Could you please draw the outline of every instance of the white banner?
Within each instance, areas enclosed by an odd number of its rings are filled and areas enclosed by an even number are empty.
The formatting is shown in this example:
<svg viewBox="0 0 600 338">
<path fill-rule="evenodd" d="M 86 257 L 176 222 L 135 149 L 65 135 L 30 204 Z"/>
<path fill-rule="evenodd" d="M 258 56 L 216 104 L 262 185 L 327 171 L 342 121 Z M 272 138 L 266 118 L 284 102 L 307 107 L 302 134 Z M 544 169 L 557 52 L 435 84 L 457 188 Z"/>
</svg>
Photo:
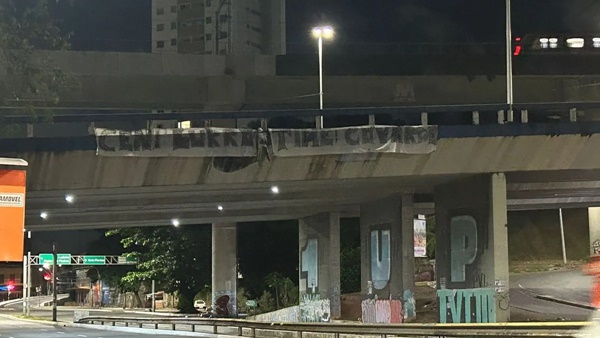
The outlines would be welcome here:
<svg viewBox="0 0 600 338">
<path fill-rule="evenodd" d="M 291 130 L 271 129 L 270 134 L 272 148 L 275 156 L 307 156 L 333 154 L 368 153 L 378 152 L 385 153 L 426 154 L 435 151 L 437 140 L 437 126 L 419 126 L 415 127 L 405 126 L 362 126 L 360 127 L 353 127 L 330 129 L 311 129 Z"/>
<path fill-rule="evenodd" d="M 427 244 L 426 223 L 426 219 L 414 219 L 414 256 L 420 258 L 427 257 Z"/>
<path fill-rule="evenodd" d="M 256 141 L 258 131 L 248 130 L 218 128 L 178 129 L 153 129 L 134 131 L 130 132 L 97 128 L 95 132 L 97 143 L 97 155 L 107 156 L 176 157 L 255 157 L 257 153 Z"/>
<path fill-rule="evenodd" d="M 122 131 L 99 128 L 95 129 L 98 155 L 105 156 L 180 157 L 256 157 L 259 152 L 281 157 L 294 156 L 336 155 L 355 153 L 368 153 L 379 152 L 384 153 L 427 154 L 435 151 L 437 140 L 437 126 L 362 126 L 330 129 L 271 129 L 267 132 L 247 129 L 205 128 L 189 129 L 153 129 L 133 131 Z"/>
</svg>

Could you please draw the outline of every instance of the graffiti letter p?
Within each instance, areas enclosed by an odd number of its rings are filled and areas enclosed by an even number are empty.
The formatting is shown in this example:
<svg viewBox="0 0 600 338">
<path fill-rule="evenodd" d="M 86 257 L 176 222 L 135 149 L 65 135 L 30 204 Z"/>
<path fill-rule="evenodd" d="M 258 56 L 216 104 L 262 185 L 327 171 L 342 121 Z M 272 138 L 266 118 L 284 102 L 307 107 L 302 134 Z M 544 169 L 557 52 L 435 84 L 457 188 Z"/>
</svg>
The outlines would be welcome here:
<svg viewBox="0 0 600 338">
<path fill-rule="evenodd" d="M 471 216 L 458 216 L 451 219 L 450 230 L 451 237 L 450 241 L 451 253 L 450 251 L 451 271 L 451 282 L 466 282 L 466 266 L 473 263 L 475 261 L 477 254 L 477 227 L 476 220 Z"/>
</svg>

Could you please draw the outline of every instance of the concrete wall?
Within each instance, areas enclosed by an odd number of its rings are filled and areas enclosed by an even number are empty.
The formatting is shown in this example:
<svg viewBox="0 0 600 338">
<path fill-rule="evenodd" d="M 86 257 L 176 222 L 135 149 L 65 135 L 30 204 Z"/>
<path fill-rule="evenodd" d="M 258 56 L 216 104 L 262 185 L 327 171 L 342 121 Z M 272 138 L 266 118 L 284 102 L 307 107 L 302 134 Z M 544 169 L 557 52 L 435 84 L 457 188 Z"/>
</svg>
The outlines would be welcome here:
<svg viewBox="0 0 600 338">
<path fill-rule="evenodd" d="M 76 90 L 70 89 L 63 94 L 59 106 L 64 107 L 164 109 L 224 110 L 238 110 L 242 108 L 305 107 L 318 107 L 318 83 L 317 76 L 275 77 L 275 57 L 258 55 L 224 56 L 165 53 L 117 53 L 56 51 L 46 52 L 53 61 L 82 85 Z M 464 104 L 505 102 L 505 79 L 499 76 L 490 81 L 486 77 L 446 76 L 325 76 L 324 81 L 325 107 L 350 106 Z M 515 102 L 548 102 L 597 100 L 600 88 L 594 84 L 600 82 L 600 76 L 577 77 L 569 76 L 516 76 L 515 81 Z M 11 79 L 3 85 L 9 86 Z"/>
</svg>

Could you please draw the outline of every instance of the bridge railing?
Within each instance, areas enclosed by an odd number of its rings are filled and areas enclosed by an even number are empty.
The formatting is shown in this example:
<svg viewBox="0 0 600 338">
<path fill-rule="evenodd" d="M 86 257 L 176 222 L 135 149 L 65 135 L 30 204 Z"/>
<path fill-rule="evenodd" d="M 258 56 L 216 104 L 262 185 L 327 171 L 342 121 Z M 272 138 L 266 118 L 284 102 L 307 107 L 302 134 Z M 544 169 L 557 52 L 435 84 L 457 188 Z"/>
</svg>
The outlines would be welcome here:
<svg viewBox="0 0 600 338">
<path fill-rule="evenodd" d="M 588 323 L 571 323 L 567 322 L 553 323 L 512 323 L 490 324 L 372 324 L 350 323 L 277 323 L 232 319 L 153 318 L 99 317 L 85 317 L 78 320 L 77 323 L 86 324 L 116 325 L 152 329 L 157 329 L 161 326 L 168 325 L 173 330 L 183 330 L 195 332 L 201 327 L 208 327 L 215 334 L 221 333 L 219 329 L 235 329 L 238 336 L 259 337 L 260 331 L 276 331 L 290 333 L 297 333 L 300 338 L 305 333 L 313 333 L 328 334 L 337 338 L 341 335 L 377 336 L 382 337 L 393 336 L 406 337 L 477 337 L 513 338 L 524 337 L 574 337 L 580 330 L 588 325 Z"/>
<path fill-rule="evenodd" d="M 20 111 L 0 109 L 0 139 L 87 137 L 91 135 L 95 127 L 131 131 L 154 127 L 177 128 L 177 122 L 192 121 L 192 127 L 202 127 L 209 126 L 208 121 L 228 119 L 236 120 L 236 128 L 255 128 L 262 126 L 279 129 L 305 129 L 314 128 L 314 116 L 323 116 L 325 128 L 333 128 L 370 125 L 404 125 L 408 126 L 435 125 L 440 127 L 439 137 L 500 136 L 512 136 L 524 134 L 590 134 L 600 132 L 600 118 L 591 115 L 600 114 L 600 102 L 521 103 L 513 105 L 512 109 L 506 104 L 449 105 L 425 106 L 366 107 L 318 109 L 276 109 L 208 112 L 204 111 L 154 112 L 146 110 L 125 110 L 55 109 L 48 120 L 39 119 L 33 122 L 31 116 Z M 19 131 L 10 133 L 8 126 L 18 126 Z"/>
</svg>

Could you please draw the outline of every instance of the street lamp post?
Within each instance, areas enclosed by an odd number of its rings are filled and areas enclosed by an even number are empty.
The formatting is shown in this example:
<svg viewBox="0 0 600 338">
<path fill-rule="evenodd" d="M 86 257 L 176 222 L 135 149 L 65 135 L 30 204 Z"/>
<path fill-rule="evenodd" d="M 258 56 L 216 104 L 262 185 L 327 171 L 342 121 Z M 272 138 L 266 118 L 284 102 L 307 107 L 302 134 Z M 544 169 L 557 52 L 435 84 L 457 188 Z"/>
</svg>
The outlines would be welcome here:
<svg viewBox="0 0 600 338">
<path fill-rule="evenodd" d="M 313 36 L 317 39 L 318 43 L 319 72 L 319 95 L 320 103 L 319 107 L 321 111 L 323 108 L 323 44 L 323 40 L 325 39 L 329 40 L 333 39 L 335 33 L 334 29 L 330 26 L 319 26 L 313 28 L 312 32 Z M 316 129 L 323 129 L 323 115 L 316 117 Z"/>
<path fill-rule="evenodd" d="M 512 39 L 512 29 L 511 0 L 506 0 L 506 60 L 507 96 L 508 111 L 509 121 L 512 122 L 513 106 L 514 102 L 513 97 L 513 80 Z"/>
</svg>

